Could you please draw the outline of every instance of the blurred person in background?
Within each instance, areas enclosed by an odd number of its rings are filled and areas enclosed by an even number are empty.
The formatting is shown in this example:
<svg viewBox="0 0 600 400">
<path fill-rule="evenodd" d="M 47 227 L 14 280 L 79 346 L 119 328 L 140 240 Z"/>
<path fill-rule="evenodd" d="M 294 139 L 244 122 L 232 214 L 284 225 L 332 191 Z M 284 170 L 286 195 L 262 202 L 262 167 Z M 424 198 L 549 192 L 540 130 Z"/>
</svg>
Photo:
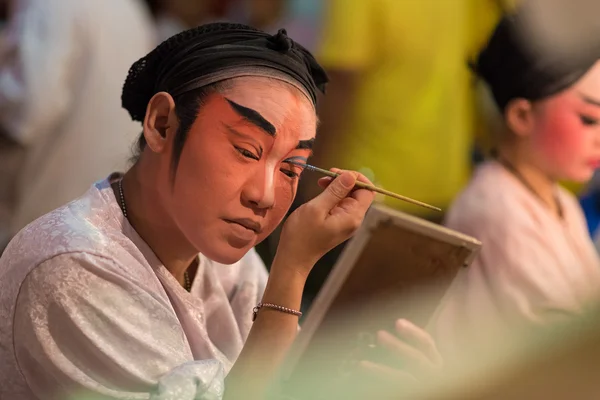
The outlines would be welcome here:
<svg viewBox="0 0 600 400">
<path fill-rule="evenodd" d="M 321 140 L 315 148 L 310 164 L 326 168 L 332 164 L 360 170 L 381 187 L 445 208 L 466 182 L 470 171 L 470 161 L 476 123 L 474 115 L 474 91 L 465 59 L 483 44 L 509 2 L 472 0 L 447 1 L 427 0 L 398 1 L 394 0 L 329 0 L 322 23 L 322 41 L 317 55 L 331 77 L 331 84 L 319 110 Z M 342 250 L 340 246 L 322 259 L 310 279 L 306 289 L 315 294 Z M 387 205 L 439 222 L 442 216 L 394 199 L 385 198 Z M 316 179 L 308 174 L 301 183 L 298 204 L 315 196 L 319 189 L 315 184 Z"/>
<path fill-rule="evenodd" d="M 535 30 L 524 28 L 535 25 L 524 8 L 503 18 L 472 67 L 490 89 L 495 107 L 488 113 L 490 138 L 494 149 L 493 158 L 479 166 L 471 182 L 455 201 L 447 215 L 446 226 L 475 237 L 485 244 L 470 267 L 459 272 L 431 326 L 444 354 L 451 359 L 469 354 L 485 354 L 493 349 L 495 340 L 506 337 L 518 327 L 543 326 L 579 315 L 600 298 L 600 260 L 590 239 L 582 212 L 575 197 L 557 184 L 561 180 L 584 182 L 589 180 L 600 163 L 600 45 L 597 33 L 589 43 L 577 42 L 567 46 L 571 51 L 562 53 L 554 46 L 538 47 L 533 39 Z"/>
<path fill-rule="evenodd" d="M 35 219 L 84 192 L 92 181 L 100 179 L 115 169 L 124 168 L 128 162 L 129 150 L 139 132 L 139 128 L 118 105 L 124 76 L 133 62 L 147 52 L 153 44 L 152 28 L 148 12 L 143 3 L 137 0 L 114 0 L 92 1 L 68 0 L 14 0 L 8 22 L 0 42 L 0 130 L 3 140 L 22 147 L 26 153 L 15 172 L 15 203 L 8 234 L 12 235 Z"/>
<path fill-rule="evenodd" d="M 465 63 L 469 33 L 469 1 L 447 2 L 431 1 L 357 0 L 330 0 L 325 10 L 320 47 L 318 56 L 332 78 L 329 92 L 320 109 L 321 129 L 324 141 L 315 148 L 313 160 L 316 165 L 346 165 L 367 174 L 383 187 L 442 207 L 448 204 L 466 180 L 468 174 L 472 124 L 468 101 L 469 79 Z M 396 208 L 433 219 L 439 216 L 425 213 L 423 209 L 392 199 L 385 199 L 386 203 Z"/>
</svg>

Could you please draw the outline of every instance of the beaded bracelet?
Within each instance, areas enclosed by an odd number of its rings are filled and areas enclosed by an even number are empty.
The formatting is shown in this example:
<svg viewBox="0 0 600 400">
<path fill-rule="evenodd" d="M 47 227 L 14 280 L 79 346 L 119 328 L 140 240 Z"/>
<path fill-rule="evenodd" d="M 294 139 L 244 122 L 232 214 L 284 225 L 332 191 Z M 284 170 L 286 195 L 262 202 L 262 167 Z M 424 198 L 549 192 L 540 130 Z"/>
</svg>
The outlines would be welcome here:
<svg viewBox="0 0 600 400">
<path fill-rule="evenodd" d="M 285 307 L 273 304 L 267 303 L 260 303 L 255 307 L 253 309 L 253 314 L 252 321 L 255 321 L 257 317 L 258 313 L 258 312 L 262 307 L 268 308 L 285 313 L 297 316 L 297 317 L 301 317 L 302 316 L 302 312 L 298 311 Z"/>
</svg>

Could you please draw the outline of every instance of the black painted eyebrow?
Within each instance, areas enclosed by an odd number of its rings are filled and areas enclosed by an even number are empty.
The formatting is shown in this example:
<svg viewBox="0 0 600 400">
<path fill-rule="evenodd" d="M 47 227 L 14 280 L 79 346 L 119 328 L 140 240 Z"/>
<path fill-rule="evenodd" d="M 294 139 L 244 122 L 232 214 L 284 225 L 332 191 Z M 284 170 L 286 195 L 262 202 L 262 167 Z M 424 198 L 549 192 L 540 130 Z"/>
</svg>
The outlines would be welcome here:
<svg viewBox="0 0 600 400">
<path fill-rule="evenodd" d="M 247 121 L 255 125 L 264 131 L 271 136 L 276 136 L 276 127 L 267 120 L 259 113 L 255 110 L 238 104 L 226 98 L 227 101 L 230 105 L 234 111 Z"/>
<path fill-rule="evenodd" d="M 313 148 L 314 143 L 315 139 L 313 137 L 312 139 L 306 140 L 300 140 L 296 148 L 297 149 L 305 149 L 312 150 Z"/>
</svg>

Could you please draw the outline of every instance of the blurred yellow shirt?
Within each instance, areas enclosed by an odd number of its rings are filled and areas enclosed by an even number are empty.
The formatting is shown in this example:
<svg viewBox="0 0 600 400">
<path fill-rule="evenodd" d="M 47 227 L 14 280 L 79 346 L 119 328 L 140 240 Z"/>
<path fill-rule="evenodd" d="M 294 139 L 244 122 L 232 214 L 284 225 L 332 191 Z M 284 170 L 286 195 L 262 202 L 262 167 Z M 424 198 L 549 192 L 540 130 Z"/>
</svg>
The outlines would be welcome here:
<svg viewBox="0 0 600 400">
<path fill-rule="evenodd" d="M 473 79 L 466 62 L 485 42 L 499 16 L 499 10 L 495 1 L 485 0 L 329 0 L 327 13 L 323 22 L 323 35 L 318 58 L 326 69 L 360 72 L 360 82 L 353 109 L 348 115 L 347 131 L 335 154 L 328 155 L 331 163 L 338 167 L 372 172 L 376 183 L 387 189 L 445 208 L 466 182 L 470 171 L 470 155 L 476 123 L 473 104 Z M 428 211 L 393 199 L 385 198 L 384 203 L 411 213 L 422 214 Z"/>
</svg>

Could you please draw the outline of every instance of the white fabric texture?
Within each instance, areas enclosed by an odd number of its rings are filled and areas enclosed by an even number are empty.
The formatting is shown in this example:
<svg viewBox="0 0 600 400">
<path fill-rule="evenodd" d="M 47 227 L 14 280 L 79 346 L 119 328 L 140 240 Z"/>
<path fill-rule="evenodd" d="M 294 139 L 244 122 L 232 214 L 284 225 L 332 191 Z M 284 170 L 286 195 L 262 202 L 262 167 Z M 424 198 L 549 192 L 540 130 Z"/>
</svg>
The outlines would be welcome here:
<svg viewBox="0 0 600 400">
<path fill-rule="evenodd" d="M 432 324 L 432 332 L 443 354 L 460 356 L 467 349 L 476 353 L 480 350 L 487 351 L 515 328 L 542 326 L 580 314 L 600 297 L 600 261 L 589 236 L 582 211 L 576 199 L 564 189 L 557 187 L 558 198 L 563 208 L 563 219 L 555 215 L 513 175 L 497 162 L 491 161 L 480 166 L 473 179 L 451 208 L 447 217 L 446 226 L 479 239 L 483 244 L 481 252 L 470 267 L 460 271 L 444 299 Z"/>
<path fill-rule="evenodd" d="M 0 261 L 0 334 L 0 398 L 13 400 L 74 398 L 182 400 L 191 399 L 220 399 L 223 393 L 224 377 L 239 354 L 250 330 L 252 309 L 261 299 L 267 280 L 266 268 L 254 249 L 237 263 L 230 265 L 218 264 L 200 255 L 198 271 L 189 294 L 166 269 L 123 216 L 107 179 L 97 183 L 82 197 L 40 218 L 20 232 L 9 245 Z"/>
</svg>

